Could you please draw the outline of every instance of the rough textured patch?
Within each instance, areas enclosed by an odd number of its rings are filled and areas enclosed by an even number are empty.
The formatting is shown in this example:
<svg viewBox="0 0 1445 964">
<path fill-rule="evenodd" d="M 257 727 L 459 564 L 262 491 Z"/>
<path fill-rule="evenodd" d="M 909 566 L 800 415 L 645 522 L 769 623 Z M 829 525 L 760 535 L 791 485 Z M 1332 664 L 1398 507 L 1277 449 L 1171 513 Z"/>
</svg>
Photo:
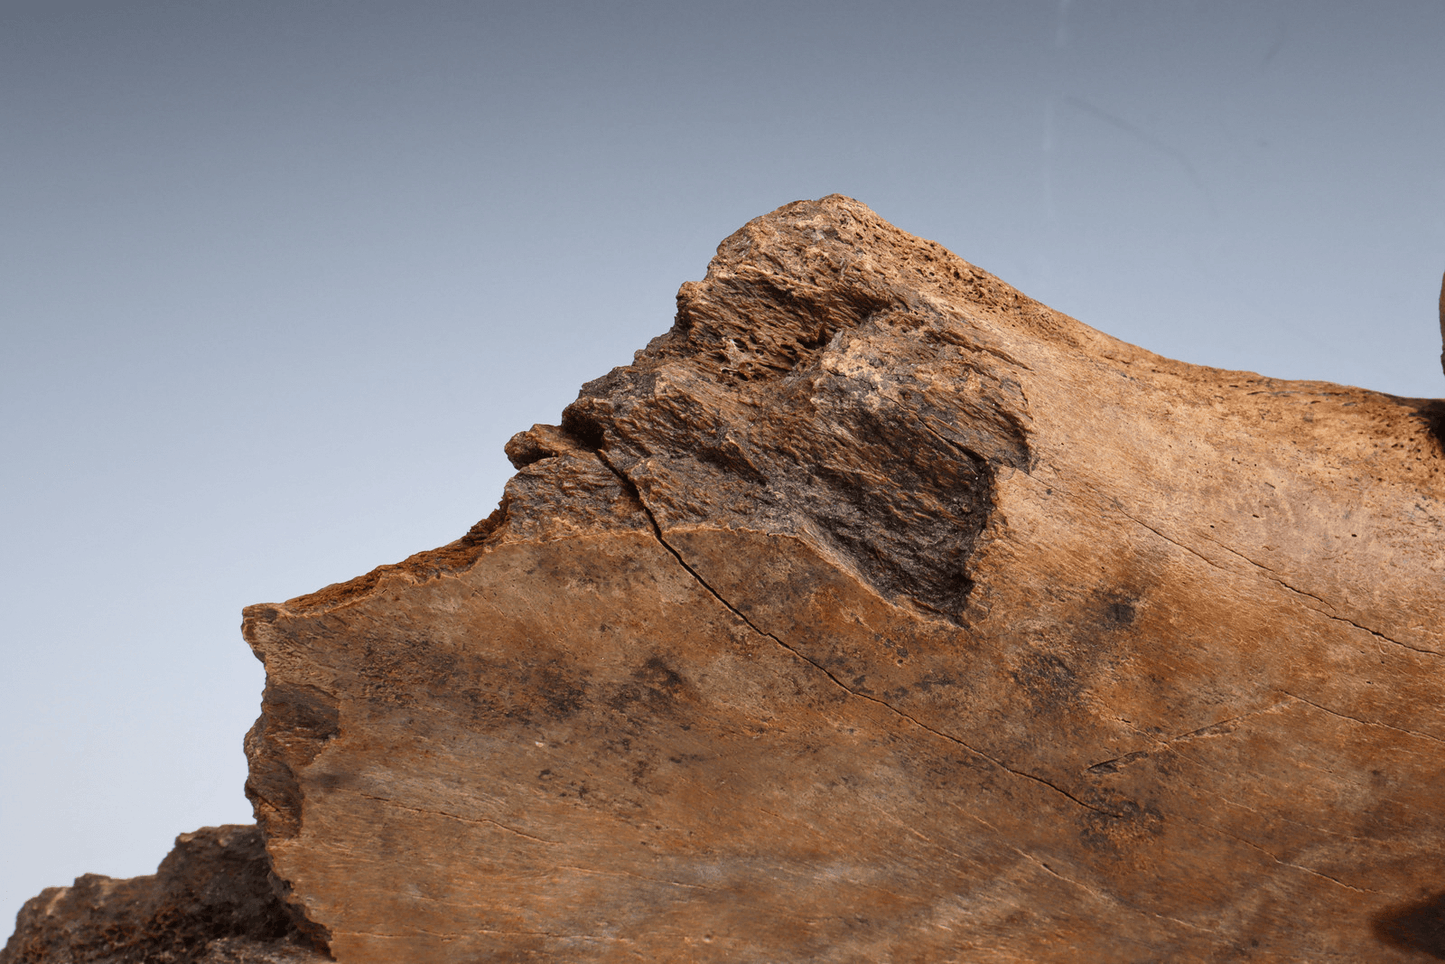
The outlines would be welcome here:
<svg viewBox="0 0 1445 964">
<path fill-rule="evenodd" d="M 329 959 L 302 930 L 314 932 L 312 925 L 293 919 L 277 892 L 278 883 L 271 877 L 261 834 L 256 826 L 224 826 L 180 835 L 155 875 L 121 880 L 88 873 L 69 887 L 49 888 L 26 903 L 18 916 L 16 930 L 0 955 L 2 964 L 190 964 L 305 964 Z"/>
</svg>

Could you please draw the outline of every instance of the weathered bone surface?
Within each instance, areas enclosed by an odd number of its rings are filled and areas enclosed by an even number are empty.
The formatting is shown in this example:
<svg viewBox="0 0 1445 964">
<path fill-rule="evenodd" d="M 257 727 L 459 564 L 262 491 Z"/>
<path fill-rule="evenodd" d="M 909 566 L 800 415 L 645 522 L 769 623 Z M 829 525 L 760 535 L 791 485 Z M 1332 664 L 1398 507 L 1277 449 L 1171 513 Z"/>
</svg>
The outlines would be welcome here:
<svg viewBox="0 0 1445 964">
<path fill-rule="evenodd" d="M 704 281 L 682 286 L 675 325 L 626 366 L 586 386 L 556 427 L 537 426 L 507 446 L 518 472 L 498 513 L 459 543 L 307 598 L 247 610 L 246 635 L 269 669 L 263 715 L 249 741 L 253 796 L 276 866 L 341 961 L 536 959 L 773 961 L 1408 960 L 1445 952 L 1429 913 L 1445 884 L 1445 509 L 1435 404 L 1178 364 L 1121 343 L 1041 306 L 934 244 L 900 233 L 857 202 L 837 197 L 784 207 L 725 240 Z"/>
<path fill-rule="evenodd" d="M 0 955 L 2 964 L 247 964 L 321 964 L 327 960 L 303 931 L 314 930 L 304 919 L 297 922 L 279 894 L 278 882 L 271 876 L 261 834 L 255 826 L 224 826 L 180 835 L 155 875 L 119 880 L 90 873 L 76 880 L 73 886 L 49 888 L 28 902 L 18 916 L 16 930 Z"/>
<path fill-rule="evenodd" d="M 268 669 L 262 714 L 247 740 L 251 794 L 276 872 L 339 961 L 1054 962 L 1401 962 L 1445 959 L 1445 512 L 1440 403 L 1190 366 L 1126 345 L 1041 305 L 939 247 L 896 230 L 859 203 L 837 196 L 783 207 L 724 240 L 703 281 L 682 286 L 675 325 L 625 366 L 586 386 L 556 426 L 536 426 L 507 445 L 517 471 L 497 512 L 458 542 L 306 597 L 247 609 L 244 633 Z"/>
</svg>

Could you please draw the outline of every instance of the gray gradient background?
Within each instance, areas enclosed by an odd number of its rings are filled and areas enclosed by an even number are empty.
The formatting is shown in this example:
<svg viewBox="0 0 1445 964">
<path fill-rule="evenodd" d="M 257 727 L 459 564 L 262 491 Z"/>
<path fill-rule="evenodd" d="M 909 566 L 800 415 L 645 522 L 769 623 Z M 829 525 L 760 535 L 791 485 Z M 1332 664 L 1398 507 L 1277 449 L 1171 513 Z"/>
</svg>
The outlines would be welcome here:
<svg viewBox="0 0 1445 964">
<path fill-rule="evenodd" d="M 795 199 L 844 192 L 1088 324 L 1173 358 L 1283 377 L 1327 379 L 1415 397 L 1442 395 L 1435 303 L 1445 251 L 1445 3 L 1095 0 L 1031 2 L 496 4 L 338 0 L 45 3 L 0 2 L 0 373 L 4 525 L 0 681 L 0 935 L 25 897 L 87 871 L 126 876 L 151 872 L 179 831 L 250 819 L 240 738 L 256 716 L 263 673 L 237 632 L 243 604 L 283 600 L 456 538 L 494 507 L 508 475 L 503 442 L 535 421 L 554 421 L 579 388 L 669 327 L 677 285 L 701 276 L 717 242 L 749 219 Z"/>
</svg>

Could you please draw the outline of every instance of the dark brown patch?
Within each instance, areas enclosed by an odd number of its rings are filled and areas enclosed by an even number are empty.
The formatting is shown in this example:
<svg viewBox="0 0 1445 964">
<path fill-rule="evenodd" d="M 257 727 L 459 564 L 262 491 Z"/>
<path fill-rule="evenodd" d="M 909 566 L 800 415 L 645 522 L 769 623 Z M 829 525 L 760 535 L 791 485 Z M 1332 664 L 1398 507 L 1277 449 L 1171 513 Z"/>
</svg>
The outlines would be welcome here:
<svg viewBox="0 0 1445 964">
<path fill-rule="evenodd" d="M 1420 952 L 1438 960 L 1445 960 L 1445 890 L 1420 901 L 1386 908 L 1372 918 L 1372 931 L 1377 940 L 1389 946 L 1404 950 Z"/>
<path fill-rule="evenodd" d="M 262 711 L 246 738 L 245 747 L 250 769 L 243 789 L 267 834 L 283 838 L 296 837 L 301 827 L 303 795 L 295 771 L 310 765 L 326 743 L 339 733 L 339 711 L 336 697 L 317 688 L 305 685 L 268 683 L 262 697 Z"/>
<path fill-rule="evenodd" d="M 1445 454 L 1445 401 L 1433 400 L 1422 406 L 1417 411 L 1417 416 L 1424 422 L 1428 434 L 1433 440 L 1435 444 L 1435 455 Z"/>
<path fill-rule="evenodd" d="M 1130 626 L 1136 618 L 1136 598 L 1122 593 L 1110 593 L 1105 596 L 1100 619 L 1101 624 L 1105 629 L 1116 631 Z"/>
<path fill-rule="evenodd" d="M 1017 668 L 1010 674 L 1014 681 L 1025 690 L 1036 705 L 1051 708 L 1075 700 L 1081 691 L 1082 686 L 1073 667 L 1058 655 L 1046 652 L 1030 652 L 1023 656 Z"/>
</svg>

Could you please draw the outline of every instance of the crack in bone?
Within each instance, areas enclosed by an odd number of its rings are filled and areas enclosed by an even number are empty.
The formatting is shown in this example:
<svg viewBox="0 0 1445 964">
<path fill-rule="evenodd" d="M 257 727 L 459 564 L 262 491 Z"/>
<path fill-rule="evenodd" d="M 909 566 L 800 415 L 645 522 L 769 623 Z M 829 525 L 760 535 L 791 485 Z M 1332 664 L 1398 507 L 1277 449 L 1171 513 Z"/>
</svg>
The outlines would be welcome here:
<svg viewBox="0 0 1445 964">
<path fill-rule="evenodd" d="M 1264 854 L 1280 865 L 1329 881 L 1341 887 L 1357 893 L 1365 893 L 1378 895 L 1380 892 L 1352 886 L 1340 880 L 1307 867 L 1284 860 L 1267 849 L 1244 838 L 1219 828 L 1201 825 L 1207 830 L 1216 834 L 1228 837 Z"/>
<path fill-rule="evenodd" d="M 1287 590 L 1303 597 L 1313 599 L 1327 607 L 1334 608 L 1329 601 L 1315 594 L 1298 588 L 1283 580 L 1276 571 L 1265 565 L 1254 560 L 1225 544 L 1206 536 L 1202 537 L 1266 574 L 1266 578 Z M 1311 606 L 1305 606 L 1309 610 L 1332 620 L 1339 621 L 1369 634 L 1377 640 L 1389 643 L 1417 653 L 1444 658 L 1445 653 L 1415 646 L 1392 638 L 1346 617 Z M 1159 530 L 1126 512 L 1116 505 L 1116 509 L 1126 518 L 1146 529 L 1165 541 L 1199 558 L 1212 567 L 1224 571 L 1228 570 L 1191 547 L 1168 536 Z"/>
<path fill-rule="evenodd" d="M 1313 707 L 1332 716 L 1369 726 L 1376 726 L 1388 729 L 1431 742 L 1445 744 L 1445 740 L 1422 733 L 1374 720 L 1361 719 L 1329 708 L 1313 701 L 1288 692 L 1280 691 L 1290 699 Z"/>
<path fill-rule="evenodd" d="M 1331 609 L 1335 608 L 1329 601 L 1313 593 L 1300 589 L 1281 578 L 1277 571 L 1216 540 L 1205 537 L 1209 541 L 1243 560 L 1250 565 L 1267 574 L 1266 578 L 1293 593 L 1314 600 Z M 1344 623 L 1369 634 L 1377 640 L 1387 642 L 1418 653 L 1440 657 L 1445 654 L 1434 650 L 1412 646 L 1407 643 L 1392 638 L 1346 617 L 1310 606 L 1306 608 L 1330 619 Z"/>
<path fill-rule="evenodd" d="M 490 818 L 482 817 L 465 817 L 443 811 L 409 806 L 390 798 L 344 788 L 339 792 L 345 792 L 381 803 L 386 806 L 421 814 L 439 816 L 465 823 L 490 825 L 507 832 L 533 841 L 555 846 L 560 842 L 534 836 Z"/>
<path fill-rule="evenodd" d="M 770 639 L 797 658 L 823 674 L 839 688 L 850 695 L 878 705 L 922 730 L 962 747 L 970 753 L 1011 774 L 1040 784 L 1067 798 L 1080 807 L 1113 819 L 1125 819 L 1127 815 L 1094 806 L 1044 778 L 1015 768 L 977 749 L 961 739 L 927 725 L 884 700 L 853 690 L 825 667 L 773 634 L 760 628 L 729 602 L 700 575 L 664 537 L 660 526 L 651 510 L 642 499 L 640 491 L 634 482 L 610 462 L 602 451 L 598 450 L 596 454 L 601 462 L 614 472 L 635 497 L 652 526 L 654 535 L 659 543 L 698 584 L 741 621 L 759 635 Z"/>
<path fill-rule="evenodd" d="M 1109 773 L 1116 772 L 1126 766 L 1159 752 L 1172 749 L 1176 743 L 1187 743 L 1199 739 L 1215 736 L 1214 730 L 1289 705 L 1287 701 L 1282 701 L 1209 724 L 1163 740 L 1155 740 L 1156 746 L 1151 749 L 1133 751 L 1086 767 L 1086 772 Z M 1233 733 L 1233 729 L 1216 735 L 1223 736 Z"/>
</svg>

